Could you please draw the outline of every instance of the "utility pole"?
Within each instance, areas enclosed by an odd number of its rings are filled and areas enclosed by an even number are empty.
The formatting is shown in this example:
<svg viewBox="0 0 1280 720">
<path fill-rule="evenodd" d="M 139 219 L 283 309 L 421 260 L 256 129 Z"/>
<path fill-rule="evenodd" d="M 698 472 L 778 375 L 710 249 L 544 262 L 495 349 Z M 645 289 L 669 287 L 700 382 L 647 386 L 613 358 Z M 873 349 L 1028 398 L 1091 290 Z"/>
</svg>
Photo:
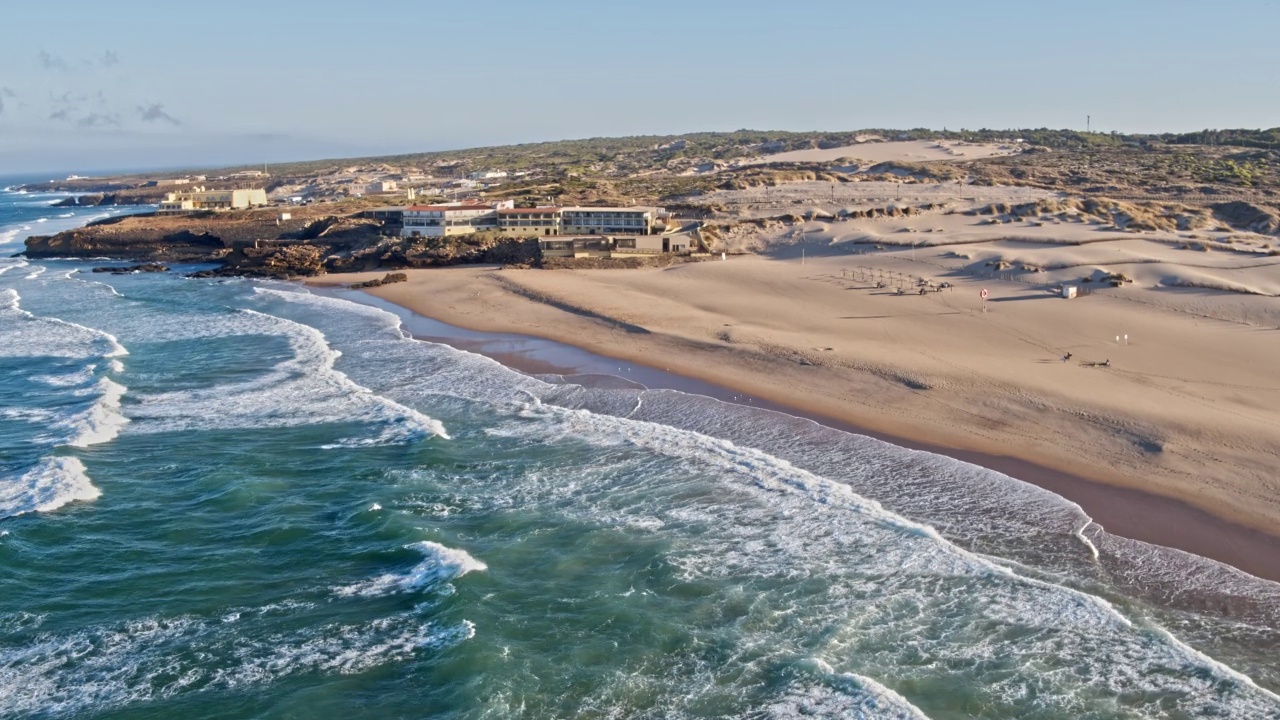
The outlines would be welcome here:
<svg viewBox="0 0 1280 720">
<path fill-rule="evenodd" d="M 1086 131 L 1087 133 L 1091 133 L 1091 115 L 1087 115 L 1087 127 Z"/>
</svg>

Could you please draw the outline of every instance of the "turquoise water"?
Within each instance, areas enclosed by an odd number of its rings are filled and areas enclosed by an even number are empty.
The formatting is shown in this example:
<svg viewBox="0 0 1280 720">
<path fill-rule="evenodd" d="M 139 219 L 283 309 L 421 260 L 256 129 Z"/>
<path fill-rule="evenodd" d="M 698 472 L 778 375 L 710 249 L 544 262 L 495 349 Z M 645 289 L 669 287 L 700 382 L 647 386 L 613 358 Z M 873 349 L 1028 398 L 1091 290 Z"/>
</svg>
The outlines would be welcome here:
<svg viewBox="0 0 1280 720">
<path fill-rule="evenodd" d="M 408 338 L 400 317 L 386 310 L 281 284 L 183 279 L 179 274 L 107 276 L 82 272 L 94 263 L 0 259 L 0 717 L 121 718 L 717 717 L 1052 718 L 1280 717 L 1280 587 L 1203 559 L 1110 536 L 1069 502 L 995 472 L 814 425 L 807 421 L 672 391 L 593 387 L 515 373 L 484 357 Z M 31 199 L 0 193 L 0 240 L 15 242 L 32 220 L 1 213 Z"/>
</svg>

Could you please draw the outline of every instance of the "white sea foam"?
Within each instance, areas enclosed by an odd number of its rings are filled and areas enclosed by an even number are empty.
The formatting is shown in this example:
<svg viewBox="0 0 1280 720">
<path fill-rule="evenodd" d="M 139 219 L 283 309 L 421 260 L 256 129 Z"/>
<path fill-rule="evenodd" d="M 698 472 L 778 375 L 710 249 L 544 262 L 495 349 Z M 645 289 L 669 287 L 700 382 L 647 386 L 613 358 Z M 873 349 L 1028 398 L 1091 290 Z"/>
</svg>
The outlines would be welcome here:
<svg viewBox="0 0 1280 720">
<path fill-rule="evenodd" d="M 83 392 L 96 395 L 95 401 L 86 409 L 57 422 L 54 427 L 68 432 L 67 445 L 83 448 L 111 441 L 116 438 L 121 430 L 130 420 L 121 413 L 121 400 L 128 388 L 108 378 L 102 378 L 91 388 Z"/>
<path fill-rule="evenodd" d="M 11 287 L 0 291 L 0 357 L 32 357 L 47 356 L 77 358 L 103 357 L 108 358 L 126 356 L 128 352 L 113 334 L 57 318 L 36 316 L 20 307 L 20 294 Z"/>
<path fill-rule="evenodd" d="M 94 380 L 94 372 L 97 366 L 93 364 L 89 364 L 74 372 L 56 375 L 41 375 L 32 377 L 33 381 L 53 387 L 74 387 L 86 385 Z"/>
<path fill-rule="evenodd" d="M 189 337 L 252 335 L 274 335 L 287 339 L 293 356 L 250 380 L 175 392 L 139 396 L 135 419 L 147 421 L 137 429 L 145 433 L 198 429 L 264 427 L 285 427 L 357 421 L 378 425 L 379 431 L 375 437 L 348 438 L 328 447 L 402 444 L 433 435 L 446 439 L 450 438 L 442 423 L 414 409 L 388 399 L 355 382 L 334 367 L 341 354 L 329 347 L 322 332 L 302 324 L 248 309 L 236 315 L 206 323 L 202 327 L 157 329 L 163 338 L 183 334 Z"/>
<path fill-rule="evenodd" d="M 542 421 L 536 425 L 490 429 L 491 434 L 535 432 L 541 434 L 548 431 L 604 445 L 635 445 L 658 454 L 688 460 L 714 468 L 727 476 L 740 478 L 770 493 L 798 494 L 818 508 L 852 512 L 899 534 L 902 539 L 920 538 L 932 547 L 919 549 L 919 556 L 931 572 L 1004 576 L 1016 582 L 1053 591 L 1063 609 L 1089 621 L 1107 626 L 1128 627 L 1132 624 L 1108 602 L 1097 596 L 1016 574 L 1008 568 L 957 546 L 944 538 L 933 528 L 888 511 L 880 503 L 860 496 L 847 485 L 819 476 L 759 450 L 739 446 L 727 440 L 684 431 L 670 426 L 533 403 L 529 403 L 522 415 Z M 1093 612 L 1071 612 L 1093 607 Z"/>
<path fill-rule="evenodd" d="M 8 419 L 34 423 L 41 423 L 49 421 L 57 417 L 57 413 L 51 410 L 39 408 L 21 407 L 9 407 L 5 408 L 0 408 L 0 417 Z"/>
<path fill-rule="evenodd" d="M 705 508 L 685 502 L 663 507 L 660 501 L 635 507 L 628 516 L 658 516 L 668 528 L 707 528 L 688 552 L 668 558 L 687 582 L 757 578 L 775 580 L 819 577 L 842 592 L 806 601 L 823 610 L 819 622 L 837 629 L 825 630 L 835 653 L 857 656 L 860 648 L 896 648 L 878 662 L 909 674 L 915 646 L 945 664 L 1040 662 L 1041 657 L 1078 668 L 1078 680 L 1040 689 L 1041 696 L 1031 701 L 1016 695 L 1024 690 L 1023 676 L 1011 675 L 977 679 L 1018 707 L 1076 707 L 1080 694 L 1173 693 L 1186 698 L 1183 708 L 1207 708 L 1233 716 L 1263 716 L 1280 708 L 1280 699 L 1240 672 L 1192 648 L 1144 617 L 1138 625 L 1102 597 L 1018 573 L 990 559 L 954 546 L 933 529 L 897 516 L 846 487 L 756 450 L 683 430 L 531 402 L 521 414 L 524 420 L 490 429 L 492 436 L 556 444 L 575 439 L 588 442 L 607 457 L 626 457 L 632 447 L 691 463 L 684 475 L 730 481 L 727 492 Z M 592 473 L 587 467 L 538 489 L 558 504 L 575 497 L 589 503 L 593 521 L 611 516 L 592 504 L 606 502 L 590 484 Z M 1017 628 L 1018 640 L 992 641 L 997 628 Z M 626 492 L 644 495 L 650 488 L 627 487 Z M 511 501 L 522 505 L 536 500 L 516 495 Z M 914 637 L 912 645 L 901 646 L 902 637 Z M 1236 689 L 1223 694 L 1218 684 Z M 755 500 L 734 495 L 744 491 Z"/>
<path fill-rule="evenodd" d="M 926 714 L 895 691 L 870 678 L 849 672 L 839 673 L 823 660 L 816 658 L 807 658 L 796 665 L 804 673 L 800 680 L 790 683 L 784 690 L 782 696 L 768 703 L 764 709 L 766 717 L 779 718 L 843 717 L 852 718 L 882 718 L 886 720 L 930 720 Z"/>
<path fill-rule="evenodd" d="M 27 261 L 20 258 L 12 258 L 8 259 L 0 260 L 0 276 L 12 270 L 21 269 L 26 267 L 30 264 Z"/>
<path fill-rule="evenodd" d="M 17 478 L 0 478 L 0 519 L 32 512 L 49 512 L 75 501 L 88 501 L 98 498 L 101 493 L 90 481 L 80 460 L 74 457 L 52 456 L 41 459 L 38 464 Z"/>
<path fill-rule="evenodd" d="M 125 297 L 115 289 L 116 288 L 109 283 L 97 280 L 86 279 L 85 274 L 77 271 L 73 274 L 66 275 L 66 279 L 77 281 L 90 285 L 105 288 L 115 297 Z"/>
<path fill-rule="evenodd" d="M 28 641 L 8 643 L 0 647 L 0 713 L 17 715 L 72 716 L 99 713 L 114 708 L 205 692 L 239 692 L 301 674 L 351 675 L 457 645 L 474 636 L 474 625 L 466 620 L 450 627 L 424 621 L 414 613 L 403 613 L 362 623 L 329 623 L 281 633 L 254 626 L 261 614 L 233 611 L 205 621 L 189 616 L 167 618 L 155 617 L 61 633 L 40 632 Z M 235 621 L 223 621 L 232 614 Z"/>
<path fill-rule="evenodd" d="M 30 280 L 34 280 L 40 277 L 48 268 L 44 266 L 37 266 L 34 271 L 25 276 L 25 279 Z"/>
<path fill-rule="evenodd" d="M 418 591 L 435 587 L 449 580 L 474 572 L 487 571 L 487 566 L 464 551 L 429 541 L 424 541 L 405 546 L 421 553 L 425 558 L 404 574 L 385 574 L 349 585 L 333 588 L 334 594 L 345 597 L 371 597 Z"/>
</svg>

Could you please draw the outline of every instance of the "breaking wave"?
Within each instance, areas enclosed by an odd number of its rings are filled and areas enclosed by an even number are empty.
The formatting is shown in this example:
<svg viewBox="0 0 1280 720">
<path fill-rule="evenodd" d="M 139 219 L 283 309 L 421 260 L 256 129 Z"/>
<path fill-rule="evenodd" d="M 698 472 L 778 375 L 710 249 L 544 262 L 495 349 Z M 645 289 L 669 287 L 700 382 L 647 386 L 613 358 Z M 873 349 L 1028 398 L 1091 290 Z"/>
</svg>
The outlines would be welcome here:
<svg viewBox="0 0 1280 720">
<path fill-rule="evenodd" d="M 101 495 L 99 489 L 92 484 L 81 461 L 73 457 L 57 456 L 44 458 L 33 468 L 18 477 L 0 479 L 0 519 L 33 512 L 47 512 L 56 510 L 72 502 L 94 500 Z"/>
<path fill-rule="evenodd" d="M 462 550 L 451 548 L 429 540 L 405 546 L 421 553 L 425 558 L 405 574 L 386 574 L 350 585 L 334 588 L 334 594 L 345 597 L 355 596 L 370 597 L 424 590 L 472 572 L 484 572 L 488 566 Z"/>
</svg>

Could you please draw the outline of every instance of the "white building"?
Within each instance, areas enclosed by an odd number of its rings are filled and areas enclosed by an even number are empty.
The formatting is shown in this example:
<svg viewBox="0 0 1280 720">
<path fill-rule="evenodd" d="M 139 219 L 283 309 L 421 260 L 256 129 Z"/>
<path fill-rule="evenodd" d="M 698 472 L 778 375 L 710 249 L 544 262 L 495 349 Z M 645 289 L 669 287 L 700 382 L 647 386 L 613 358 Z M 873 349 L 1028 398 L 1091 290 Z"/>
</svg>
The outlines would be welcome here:
<svg viewBox="0 0 1280 720">
<path fill-rule="evenodd" d="M 561 212 L 559 207 L 544 206 L 532 208 L 511 208 L 499 210 L 498 215 L 499 228 L 504 234 L 519 236 L 548 236 L 561 234 Z"/>
<path fill-rule="evenodd" d="M 661 234 L 665 228 L 665 209 L 652 207 L 555 207 L 515 208 L 511 200 L 496 205 L 471 202 L 458 202 L 435 205 L 412 206 L 405 211 L 402 236 L 441 237 L 496 230 L 508 235 L 529 236 L 590 235 L 645 236 Z"/>
<path fill-rule="evenodd" d="M 648 235 L 662 229 L 657 227 L 658 216 L 664 212 L 663 208 L 643 207 L 566 207 L 561 209 L 561 217 L 562 233 L 568 235 L 615 234 Z"/>
<path fill-rule="evenodd" d="M 465 203 L 451 203 L 440 205 L 414 205 L 405 209 L 403 217 L 402 237 L 444 237 L 498 230 L 498 209 L 492 205 Z"/>
<path fill-rule="evenodd" d="M 199 188 L 189 191 L 166 193 L 165 198 L 159 205 L 159 212 L 173 213 L 178 212 L 189 212 L 203 210 L 219 210 L 246 209 L 257 206 L 264 206 L 269 203 L 264 189 L 215 190 L 209 191 Z"/>
</svg>

